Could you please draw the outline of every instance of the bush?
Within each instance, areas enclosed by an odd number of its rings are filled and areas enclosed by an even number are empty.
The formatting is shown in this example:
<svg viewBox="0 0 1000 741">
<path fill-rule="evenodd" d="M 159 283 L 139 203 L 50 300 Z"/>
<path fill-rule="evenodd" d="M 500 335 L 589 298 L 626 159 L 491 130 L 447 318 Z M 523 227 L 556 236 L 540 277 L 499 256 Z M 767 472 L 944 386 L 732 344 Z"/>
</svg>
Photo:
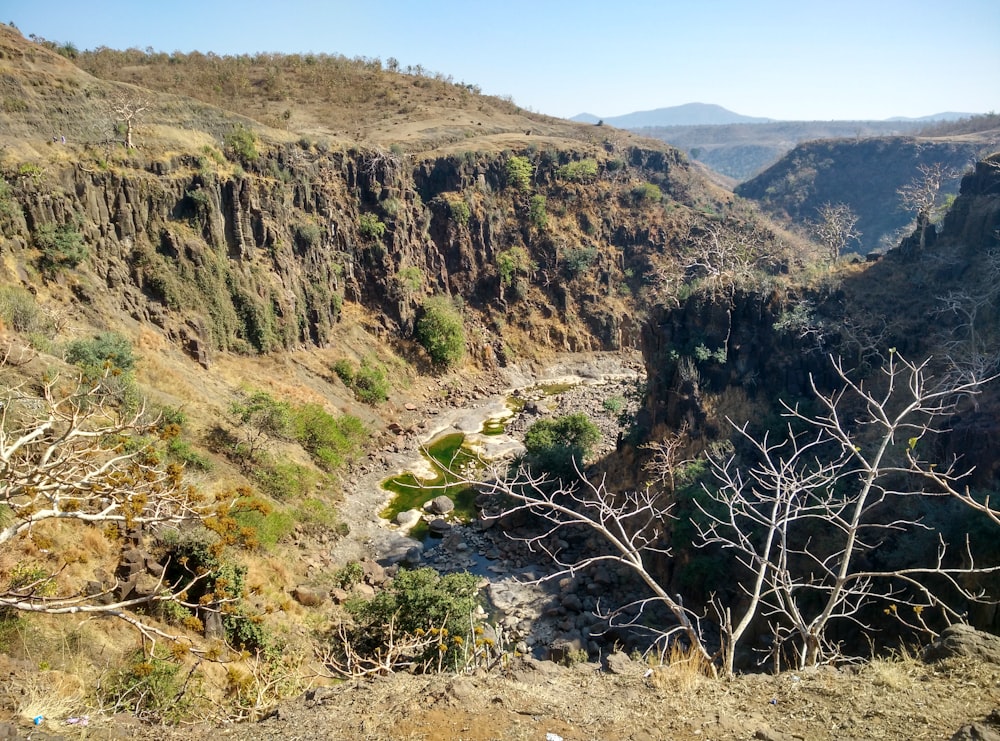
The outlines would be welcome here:
<svg viewBox="0 0 1000 741">
<path fill-rule="evenodd" d="M 287 501 L 305 496 L 314 489 L 320 479 L 320 474 L 313 469 L 293 462 L 271 461 L 258 461 L 253 472 L 254 478 L 263 490 L 270 496 L 279 501 Z"/>
<path fill-rule="evenodd" d="M 550 420 L 541 420 L 531 425 L 525 433 L 524 443 L 530 463 L 556 476 L 571 476 L 583 463 L 601 437 L 600 431 L 584 413 L 575 413 Z"/>
<path fill-rule="evenodd" d="M 547 203 L 545 195 L 533 195 L 530 200 L 529 207 L 529 220 L 532 226 L 540 230 L 545 228 L 548 224 L 546 207 Z"/>
<path fill-rule="evenodd" d="M 564 255 L 564 263 L 571 277 L 575 277 L 589 269 L 595 262 L 598 252 L 596 247 L 591 246 L 589 247 L 579 247 L 567 249 Z"/>
<path fill-rule="evenodd" d="M 26 289 L 19 286 L 9 285 L 0 286 L 0 317 L 4 324 L 17 331 L 26 333 L 44 330 L 49 323 L 39 307 L 33 294 Z"/>
<path fill-rule="evenodd" d="M 106 366 L 114 370 L 127 373 L 133 369 L 136 361 L 130 341 L 122 335 L 114 332 L 104 332 L 91 339 L 74 340 L 67 346 L 65 355 L 67 362 L 79 366 L 87 375 L 100 374 Z"/>
<path fill-rule="evenodd" d="M 401 570 L 388 588 L 369 601 L 351 599 L 344 605 L 357 623 L 351 637 L 356 650 L 364 654 L 377 653 L 393 638 L 398 642 L 401 636 L 418 636 L 429 634 L 439 637 L 438 643 L 427 647 L 423 655 L 414 658 L 436 664 L 439 653 L 450 653 L 444 660 L 452 667 L 457 661 L 463 639 L 471 636 L 473 627 L 472 618 L 478 603 L 477 577 L 466 572 L 453 573 L 442 576 L 429 567 L 415 570 Z"/>
<path fill-rule="evenodd" d="M 67 224 L 57 227 L 52 224 L 46 224 L 36 230 L 33 237 L 36 248 L 40 250 L 39 267 L 43 273 L 50 277 L 62 270 L 77 267 L 89 254 L 84 244 L 82 234 L 72 226 Z"/>
<path fill-rule="evenodd" d="M 409 297 L 418 293 L 423 286 L 424 278 L 423 272 L 420 268 L 413 266 L 409 266 L 401 269 L 396 275 L 395 280 L 397 285 L 404 294 Z"/>
<path fill-rule="evenodd" d="M 657 203 L 661 201 L 663 197 L 662 191 L 657 185 L 650 183 L 644 183 L 633 189 L 632 193 L 635 200 L 640 203 L 648 202 L 651 203 Z"/>
<path fill-rule="evenodd" d="M 361 366 L 356 375 L 353 387 L 356 398 L 363 403 L 373 406 L 388 400 L 389 384 L 382 369 L 368 364 L 367 361 L 363 361 Z"/>
<path fill-rule="evenodd" d="M 97 692 L 102 705 L 113 712 L 129 712 L 149 717 L 160 718 L 175 706 L 180 691 L 179 664 L 153 657 L 148 657 L 137 651 L 123 666 L 99 683 Z"/>
<path fill-rule="evenodd" d="M 303 222 L 295 226 L 295 237 L 297 242 L 307 248 L 319 245 L 321 241 L 322 235 L 320 227 L 316 224 L 312 222 Z"/>
<path fill-rule="evenodd" d="M 457 199 L 448 199 L 449 210 L 452 219 L 461 226 L 467 225 L 471 216 L 471 210 L 468 204 L 463 200 Z"/>
<path fill-rule="evenodd" d="M 536 267 L 525 248 L 520 246 L 515 246 L 497 253 L 497 266 L 502 287 L 512 286 L 516 275 L 533 271 Z"/>
<path fill-rule="evenodd" d="M 417 340 L 427 351 L 433 364 L 444 367 L 452 366 L 462 359 L 465 351 L 465 340 L 464 327 L 461 315 L 453 303 L 443 296 L 428 298 L 422 307 L 422 312 L 415 325 L 415 335 Z"/>
<path fill-rule="evenodd" d="M 508 185 L 522 192 L 530 189 L 533 167 L 530 161 L 526 157 L 514 155 L 510 157 L 506 165 L 506 176 Z"/>
<path fill-rule="evenodd" d="M 364 213 L 359 216 L 359 225 L 358 223 L 359 234 L 365 239 L 371 241 L 381 240 L 386 230 L 386 225 L 373 213 Z"/>
<path fill-rule="evenodd" d="M 331 368 L 338 377 L 348 388 L 352 388 L 354 384 L 356 370 L 354 364 L 346 358 L 338 359 Z"/>
<path fill-rule="evenodd" d="M 257 136 L 255 132 L 238 122 L 224 138 L 224 142 L 229 154 L 233 155 L 246 163 L 253 162 L 259 158 L 259 153 L 257 149 Z"/>
<path fill-rule="evenodd" d="M 382 369 L 364 360 L 358 369 L 348 359 L 341 359 L 334 364 L 333 369 L 346 386 L 352 389 L 356 398 L 361 402 L 374 406 L 388 399 L 389 384 Z"/>
<path fill-rule="evenodd" d="M 311 456 L 320 467 L 327 471 L 335 471 L 357 455 L 367 437 L 367 432 L 361 420 L 350 415 L 335 417 L 327 412 L 318 404 L 313 403 L 296 407 L 292 412 L 291 426 L 295 438 Z"/>
<path fill-rule="evenodd" d="M 573 182 L 589 182 L 596 178 L 598 171 L 598 166 L 597 161 L 591 158 L 587 158 L 579 161 L 571 162 L 557 169 L 557 176 L 561 179 Z"/>
</svg>

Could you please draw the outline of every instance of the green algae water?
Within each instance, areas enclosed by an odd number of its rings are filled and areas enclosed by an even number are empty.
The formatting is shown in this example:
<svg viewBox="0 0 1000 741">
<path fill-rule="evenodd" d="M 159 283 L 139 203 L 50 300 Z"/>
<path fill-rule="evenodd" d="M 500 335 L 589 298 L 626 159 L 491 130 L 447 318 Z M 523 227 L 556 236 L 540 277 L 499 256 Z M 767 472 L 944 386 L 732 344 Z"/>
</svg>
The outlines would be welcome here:
<svg viewBox="0 0 1000 741">
<path fill-rule="evenodd" d="M 388 506 L 380 513 L 381 517 L 392 521 L 399 513 L 412 509 L 421 509 L 424 504 L 437 496 L 446 495 L 455 502 L 454 516 L 464 520 L 471 519 L 475 513 L 474 501 L 477 494 L 475 489 L 460 482 L 452 471 L 466 471 L 470 468 L 478 468 L 481 464 L 480 458 L 474 452 L 464 445 L 466 436 L 460 432 L 440 436 L 429 443 L 422 453 L 436 473 L 432 478 L 420 479 L 413 472 L 406 472 L 382 481 L 382 487 L 394 495 Z M 411 532 L 412 537 L 422 538 L 421 528 L 426 529 L 426 523 L 420 522 Z"/>
</svg>

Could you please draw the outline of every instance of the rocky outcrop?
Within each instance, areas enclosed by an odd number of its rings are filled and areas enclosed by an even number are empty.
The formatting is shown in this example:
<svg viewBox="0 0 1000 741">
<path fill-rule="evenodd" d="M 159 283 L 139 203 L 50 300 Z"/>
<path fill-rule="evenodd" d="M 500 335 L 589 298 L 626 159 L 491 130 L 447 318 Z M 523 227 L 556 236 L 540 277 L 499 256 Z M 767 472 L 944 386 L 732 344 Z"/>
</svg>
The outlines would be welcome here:
<svg viewBox="0 0 1000 741">
<path fill-rule="evenodd" d="M 651 202 L 646 209 L 630 195 L 630 179 L 654 182 L 684 205 L 694 176 L 675 151 L 629 150 L 602 186 L 563 183 L 555 174 L 566 155 L 537 154 L 531 193 L 506 185 L 506 155 L 479 153 L 407 163 L 402 155 L 368 150 L 320 151 L 307 144 L 275 147 L 238 170 L 208 155 L 183 154 L 128 167 L 101 169 L 82 163 L 49 173 L 44 179 L 19 178 L 14 189 L 21 215 L 5 228 L 6 245 L 21 266 L 31 264 L 34 235 L 51 226 L 80 232 L 89 254 L 73 273 L 52 277 L 70 286 L 82 309 L 98 327 L 118 313 L 156 326 L 203 365 L 218 351 L 261 352 L 327 343 L 344 301 L 358 302 L 380 317 L 383 328 L 409 335 L 422 300 L 434 292 L 460 297 L 469 310 L 472 357 L 486 364 L 501 362 L 506 352 L 497 323 L 517 326 L 541 346 L 574 351 L 637 346 L 639 328 L 627 284 L 644 270 L 643 254 L 663 244 L 662 212 Z M 500 286 L 497 254 L 513 247 L 525 247 L 532 261 L 509 286 Z M 593 270 L 567 276 L 559 249 L 582 242 L 594 247 Z M 549 208 L 577 218 L 545 220 L 529 206 L 533 195 L 544 196 Z M 604 202 L 610 194 L 622 207 L 610 208 Z"/>
<path fill-rule="evenodd" d="M 970 626 L 962 624 L 956 624 L 945 629 L 937 640 L 925 649 L 922 655 L 924 661 L 930 663 L 951 658 L 970 658 L 987 663 L 1000 664 L 1000 637 L 977 630 Z"/>
</svg>

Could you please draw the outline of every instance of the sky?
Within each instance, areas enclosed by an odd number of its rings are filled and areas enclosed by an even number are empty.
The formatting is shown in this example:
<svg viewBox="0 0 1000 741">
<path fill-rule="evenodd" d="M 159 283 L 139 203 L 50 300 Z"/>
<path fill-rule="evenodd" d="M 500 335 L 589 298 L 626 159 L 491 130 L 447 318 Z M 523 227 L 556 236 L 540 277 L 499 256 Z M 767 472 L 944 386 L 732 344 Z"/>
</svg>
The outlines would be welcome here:
<svg viewBox="0 0 1000 741">
<path fill-rule="evenodd" d="M 284 0 L 280 2 L 214 0 L 0 0 L 0 22 L 13 22 L 22 33 L 86 49 L 101 47 L 210 52 L 222 55 L 262 52 L 317 53 L 396 60 L 478 86 L 487 94 L 510 96 L 522 108 L 564 118 L 585 112 L 604 117 L 695 102 L 715 104 L 744 115 L 786 120 L 880 120 L 896 116 L 917 117 L 943 112 L 983 113 L 1000 111 L 1000 0 L 480 0 Z"/>
</svg>

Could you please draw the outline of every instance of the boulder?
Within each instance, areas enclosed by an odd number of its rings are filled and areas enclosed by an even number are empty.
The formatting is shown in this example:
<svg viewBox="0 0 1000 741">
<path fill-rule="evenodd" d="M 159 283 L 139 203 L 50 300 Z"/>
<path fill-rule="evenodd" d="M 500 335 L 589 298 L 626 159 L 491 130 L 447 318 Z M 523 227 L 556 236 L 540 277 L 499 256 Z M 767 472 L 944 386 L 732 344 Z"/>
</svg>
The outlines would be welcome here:
<svg viewBox="0 0 1000 741">
<path fill-rule="evenodd" d="M 411 528 L 419 522 L 422 516 L 420 511 L 416 509 L 412 509 L 398 513 L 394 521 L 401 529 L 407 530 Z"/>
<path fill-rule="evenodd" d="M 922 657 L 925 662 L 930 663 L 953 657 L 973 658 L 986 663 L 1000 664 L 1000 637 L 977 630 L 968 625 L 956 624 L 945 629 L 936 641 L 924 649 Z"/>
<path fill-rule="evenodd" d="M 430 513 L 438 515 L 444 515 L 449 513 L 455 509 L 455 503 L 447 496 L 441 495 L 425 503 L 424 508 Z"/>
<path fill-rule="evenodd" d="M 951 737 L 951 741 L 1000 741 L 1000 730 L 995 726 L 977 722 L 962 727 Z"/>
<path fill-rule="evenodd" d="M 442 536 L 448 533 L 452 528 L 452 524 L 442 519 L 434 519 L 429 522 L 428 527 L 430 532 L 435 535 Z"/>
<path fill-rule="evenodd" d="M 307 607 L 317 607 L 323 604 L 325 598 L 323 594 L 306 586 L 300 585 L 292 590 L 292 597 L 300 604 Z"/>
<path fill-rule="evenodd" d="M 634 675 L 641 674 L 645 671 L 646 667 L 634 661 L 626 654 L 620 651 L 616 651 L 607 655 L 605 661 L 606 669 L 609 673 L 621 675 Z"/>
</svg>

